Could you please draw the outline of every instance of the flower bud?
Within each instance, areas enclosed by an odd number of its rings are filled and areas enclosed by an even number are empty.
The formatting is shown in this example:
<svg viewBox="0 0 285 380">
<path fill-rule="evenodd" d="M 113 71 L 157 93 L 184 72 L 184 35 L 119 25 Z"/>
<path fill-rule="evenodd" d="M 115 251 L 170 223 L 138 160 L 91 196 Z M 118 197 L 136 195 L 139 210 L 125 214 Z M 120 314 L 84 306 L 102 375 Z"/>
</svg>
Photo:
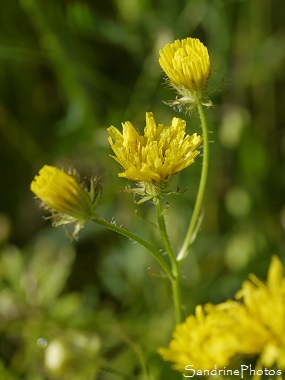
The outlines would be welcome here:
<svg viewBox="0 0 285 380">
<path fill-rule="evenodd" d="M 93 178 L 90 181 L 90 189 L 88 190 L 86 186 L 79 181 L 79 176 L 75 170 L 70 174 L 64 172 L 56 167 L 45 165 L 35 177 L 30 186 L 31 190 L 37 197 L 43 201 L 45 207 L 51 210 L 54 223 L 55 226 L 71 223 L 75 223 L 75 229 L 73 235 L 76 235 L 80 228 L 82 228 L 86 220 L 94 215 L 97 202 L 101 192 L 101 190 L 97 185 L 97 180 Z"/>
<path fill-rule="evenodd" d="M 160 56 L 159 61 L 160 65 L 166 74 L 171 85 L 182 97 L 170 103 L 170 105 L 177 105 L 179 109 L 185 104 L 190 104 L 195 105 L 199 103 L 209 106 L 212 103 L 206 100 L 205 95 L 206 85 L 210 75 L 211 69 L 210 59 L 207 48 L 197 39 L 191 38 L 187 38 L 182 40 L 177 40 L 170 44 L 168 44 L 159 52 Z"/>
</svg>

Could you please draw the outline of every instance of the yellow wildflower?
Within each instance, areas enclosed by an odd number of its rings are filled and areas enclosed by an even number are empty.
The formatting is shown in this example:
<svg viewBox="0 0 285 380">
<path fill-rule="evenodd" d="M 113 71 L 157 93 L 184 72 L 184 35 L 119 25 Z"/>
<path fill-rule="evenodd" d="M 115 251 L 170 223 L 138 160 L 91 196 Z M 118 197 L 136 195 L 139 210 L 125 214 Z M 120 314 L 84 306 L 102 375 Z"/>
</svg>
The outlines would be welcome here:
<svg viewBox="0 0 285 380">
<path fill-rule="evenodd" d="M 201 305 L 197 305 L 195 316 L 189 316 L 184 323 L 178 325 L 173 334 L 173 338 L 168 348 L 158 349 L 164 360 L 173 362 L 173 368 L 180 372 L 186 372 L 186 368 L 189 364 L 193 370 L 212 370 L 214 367 L 221 368 L 229 364 L 230 359 L 234 354 L 234 348 L 236 344 L 236 337 L 227 332 L 232 329 L 232 320 L 227 317 L 227 310 L 211 305 L 211 312 L 206 311 L 208 304 L 204 311 Z M 233 304 L 230 306 L 235 309 L 237 305 Z"/>
<path fill-rule="evenodd" d="M 266 285 L 253 275 L 250 276 L 251 281 L 245 281 L 240 291 L 237 293 L 236 298 L 243 301 L 243 307 L 246 312 L 239 320 L 239 329 L 243 337 L 240 341 L 239 352 L 245 354 L 255 354 L 260 355 L 259 360 L 262 365 L 270 367 L 274 365 L 281 369 L 285 369 L 285 279 L 283 275 L 283 268 L 281 263 L 277 256 L 273 256 L 269 269 Z"/>
<path fill-rule="evenodd" d="M 44 205 L 52 211 L 54 219 L 54 224 L 57 225 L 72 223 L 76 223 L 75 234 L 83 226 L 85 221 L 94 214 L 95 209 L 100 192 L 97 187 L 95 190 L 95 180 L 90 180 L 90 192 L 79 183 L 79 179 L 77 174 L 74 170 L 73 174 L 68 174 L 56 167 L 45 165 L 35 177 L 30 186 L 31 191 L 40 199 L 44 202 Z"/>
<path fill-rule="evenodd" d="M 108 139 L 116 156 L 111 156 L 124 168 L 124 172 L 120 173 L 118 176 L 145 183 L 158 183 L 162 181 L 167 181 L 171 176 L 187 167 L 193 163 L 195 158 L 200 152 L 196 150 L 202 141 L 202 137 L 195 133 L 192 135 L 186 135 L 186 121 L 174 117 L 170 126 L 165 126 L 161 124 L 156 124 L 153 114 L 150 112 L 146 112 L 146 126 L 144 130 L 144 135 L 140 135 L 129 121 L 123 123 L 123 133 L 113 126 L 107 129 L 110 135 Z"/>
<path fill-rule="evenodd" d="M 209 78 L 211 70 L 211 66 L 210 59 L 207 48 L 197 39 L 193 38 L 187 38 L 182 40 L 177 40 L 170 44 L 167 44 L 164 48 L 159 51 L 160 56 L 159 61 L 160 65 L 168 77 L 171 84 L 182 97 L 173 102 L 172 105 L 195 104 L 200 103 L 210 106 L 211 102 L 205 100 L 204 95 L 205 91 L 205 87 Z"/>
<path fill-rule="evenodd" d="M 250 281 L 245 281 L 241 289 L 236 295 L 237 301 L 229 300 L 223 303 L 216 305 L 209 304 L 205 306 L 203 312 L 201 306 L 196 307 L 196 316 L 189 316 L 184 323 L 178 325 L 173 334 L 173 338 L 168 348 L 161 348 L 159 351 L 165 360 L 173 362 L 175 370 L 186 373 L 186 366 L 191 365 L 192 369 L 202 370 L 206 369 L 221 368 L 229 364 L 234 357 L 239 355 L 248 356 L 259 356 L 258 362 L 260 366 L 269 367 L 276 365 L 278 369 L 285 369 L 285 281 L 282 264 L 275 255 L 271 262 L 266 285 L 253 275 L 250 275 Z"/>
</svg>

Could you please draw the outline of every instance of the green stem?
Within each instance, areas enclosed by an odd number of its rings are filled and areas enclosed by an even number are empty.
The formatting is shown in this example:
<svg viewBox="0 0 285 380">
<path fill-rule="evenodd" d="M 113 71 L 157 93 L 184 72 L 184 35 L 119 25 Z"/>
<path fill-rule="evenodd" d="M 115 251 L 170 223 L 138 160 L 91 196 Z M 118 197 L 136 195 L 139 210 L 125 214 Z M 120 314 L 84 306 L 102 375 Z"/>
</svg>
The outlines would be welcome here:
<svg viewBox="0 0 285 380">
<path fill-rule="evenodd" d="M 168 265 L 161 256 L 157 249 L 147 242 L 147 241 L 131 232 L 127 230 L 112 223 L 108 222 L 102 218 L 96 217 L 94 217 L 90 219 L 90 220 L 107 228 L 132 240 L 138 243 L 143 247 L 149 251 L 155 259 L 160 265 L 171 282 L 173 278 L 173 275 L 171 270 Z"/>
<path fill-rule="evenodd" d="M 181 299 L 180 280 L 180 276 L 179 274 L 171 281 L 172 289 L 172 293 L 174 308 L 176 324 L 177 325 L 181 323 L 182 323 L 182 316 Z"/>
<path fill-rule="evenodd" d="M 177 276 L 176 270 L 178 270 L 175 256 L 169 239 L 166 228 L 165 221 L 162 209 L 161 202 L 159 197 L 155 197 L 154 201 L 156 205 L 156 210 L 158 223 L 161 235 L 165 248 L 170 260 L 172 268 L 172 272 L 174 276 Z"/>
<path fill-rule="evenodd" d="M 164 243 L 165 248 L 170 260 L 171 264 L 172 276 L 171 280 L 172 292 L 174 307 L 175 316 L 176 324 L 182 323 L 181 303 L 180 284 L 180 277 L 179 264 L 174 254 L 167 232 L 166 228 L 165 221 L 161 205 L 160 197 L 156 197 L 155 199 L 157 218 L 161 236 Z"/>
<path fill-rule="evenodd" d="M 181 249 L 178 255 L 177 260 L 180 262 L 184 260 L 187 256 L 189 249 L 191 245 L 194 240 L 199 222 L 199 218 L 201 214 L 202 205 L 203 203 L 206 186 L 208 173 L 209 153 L 209 141 L 207 125 L 203 107 L 199 102 L 198 106 L 198 110 L 201 123 L 203 139 L 203 156 L 202 169 L 199 187 L 195 204 L 193 212 L 186 235 Z"/>
</svg>

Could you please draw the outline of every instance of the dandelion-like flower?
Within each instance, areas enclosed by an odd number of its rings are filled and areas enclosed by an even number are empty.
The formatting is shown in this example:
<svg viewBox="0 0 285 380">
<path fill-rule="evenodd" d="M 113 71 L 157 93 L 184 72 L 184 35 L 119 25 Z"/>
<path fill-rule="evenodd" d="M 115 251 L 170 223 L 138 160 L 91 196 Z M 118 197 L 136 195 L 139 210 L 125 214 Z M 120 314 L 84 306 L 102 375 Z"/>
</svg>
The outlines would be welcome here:
<svg viewBox="0 0 285 380">
<path fill-rule="evenodd" d="M 243 312 L 241 316 L 236 316 L 239 318 L 238 325 L 242 338 L 239 342 L 239 346 L 238 351 L 242 354 L 252 354 L 259 355 L 259 362 L 266 367 L 271 367 L 275 365 L 280 369 L 285 369 L 285 280 L 283 272 L 283 267 L 277 256 L 273 256 L 269 269 L 266 283 L 261 282 L 255 275 L 250 275 L 250 281 L 245 281 L 241 289 L 236 295 L 237 299 L 243 301 Z"/>
<path fill-rule="evenodd" d="M 207 304 L 203 311 L 201 305 L 197 307 L 195 316 L 189 316 L 184 323 L 178 325 L 173 334 L 173 338 L 168 348 L 161 348 L 159 351 L 165 360 L 172 362 L 174 369 L 184 373 L 187 365 L 191 364 L 193 369 L 213 369 L 215 365 L 219 368 L 227 366 L 236 355 L 251 356 L 259 356 L 258 365 L 271 368 L 276 365 L 278 369 L 285 369 L 285 281 L 282 264 L 275 255 L 271 261 L 266 284 L 253 275 L 250 275 L 250 280 L 245 282 L 235 296 L 238 301 L 229 300 L 223 303 L 216 305 Z"/>
<path fill-rule="evenodd" d="M 184 323 L 178 325 L 173 334 L 173 338 L 170 343 L 168 348 L 160 348 L 159 351 L 164 360 L 172 362 L 175 370 L 186 373 L 186 369 L 189 364 L 193 370 L 212 370 L 214 367 L 221 368 L 228 365 L 231 358 L 234 354 L 233 347 L 236 347 L 236 337 L 227 333 L 232 326 L 232 320 L 227 317 L 227 311 L 212 306 L 211 312 L 207 312 L 207 306 L 204 311 L 202 306 L 198 304 L 195 315 L 189 316 Z"/>
<path fill-rule="evenodd" d="M 95 210 L 99 196 L 101 191 L 95 178 L 90 179 L 90 190 L 85 185 L 80 183 L 79 176 L 75 170 L 71 173 L 66 173 L 56 167 L 45 165 L 35 177 L 30 186 L 31 190 L 37 197 L 43 201 L 45 207 L 51 210 L 54 223 L 55 226 L 71 223 L 75 223 L 75 229 L 73 235 L 76 235 L 80 228 L 82 228 L 86 220 L 94 215 Z"/>
<path fill-rule="evenodd" d="M 182 40 L 177 40 L 170 44 L 168 44 L 159 52 L 160 56 L 159 61 L 160 65 L 168 77 L 170 83 L 182 97 L 170 103 L 172 105 L 177 105 L 180 109 L 183 104 L 194 104 L 201 103 L 210 107 L 211 103 L 205 96 L 205 88 L 211 72 L 211 66 L 209 54 L 207 49 L 198 39 L 192 38 L 187 38 Z"/>
<path fill-rule="evenodd" d="M 169 180 L 171 176 L 177 173 L 192 164 L 195 158 L 200 152 L 196 150 L 202 141 L 202 137 L 195 133 L 192 135 L 187 135 L 185 131 L 186 127 L 186 121 L 174 117 L 170 126 L 165 126 L 162 124 L 156 124 L 153 114 L 150 112 L 146 112 L 146 126 L 144 130 L 144 135 L 140 135 L 129 121 L 123 123 L 123 133 L 113 126 L 107 129 L 110 135 L 108 139 L 116 156 L 111 156 L 123 167 L 124 171 L 118 176 L 145 184 L 153 184 L 159 188 L 161 184 L 165 184 Z M 142 186 L 148 188 L 151 186 Z"/>
</svg>

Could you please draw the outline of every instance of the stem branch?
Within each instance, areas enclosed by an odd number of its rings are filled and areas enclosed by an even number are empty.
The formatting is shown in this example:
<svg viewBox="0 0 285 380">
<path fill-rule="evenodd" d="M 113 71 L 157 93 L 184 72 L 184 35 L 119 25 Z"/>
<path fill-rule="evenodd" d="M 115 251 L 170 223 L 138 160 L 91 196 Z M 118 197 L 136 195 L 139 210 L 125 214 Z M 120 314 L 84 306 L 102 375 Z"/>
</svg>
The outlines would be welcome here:
<svg viewBox="0 0 285 380">
<path fill-rule="evenodd" d="M 96 217 L 95 217 L 91 219 L 92 221 L 105 227 L 132 240 L 138 243 L 143 247 L 148 250 L 160 265 L 169 279 L 171 282 L 173 278 L 173 276 L 171 270 L 168 265 L 161 256 L 157 249 L 145 240 L 144 239 L 125 229 L 107 221 L 102 218 Z"/>
</svg>

